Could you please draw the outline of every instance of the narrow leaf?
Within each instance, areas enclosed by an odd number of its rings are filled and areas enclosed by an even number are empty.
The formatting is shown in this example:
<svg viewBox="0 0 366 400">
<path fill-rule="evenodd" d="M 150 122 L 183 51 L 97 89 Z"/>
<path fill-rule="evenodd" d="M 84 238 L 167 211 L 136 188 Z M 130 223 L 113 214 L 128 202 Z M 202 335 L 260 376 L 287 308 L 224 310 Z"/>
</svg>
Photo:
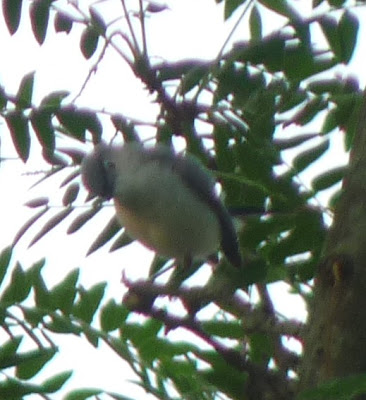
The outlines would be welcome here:
<svg viewBox="0 0 366 400">
<path fill-rule="evenodd" d="M 94 7 L 90 7 L 89 10 L 91 17 L 91 21 L 94 27 L 98 32 L 100 35 L 104 35 L 106 30 L 107 26 L 101 15 Z"/>
<path fill-rule="evenodd" d="M 113 243 L 109 250 L 111 252 L 112 252 L 129 244 L 134 240 L 125 232 L 127 231 L 123 231 L 121 235 L 118 236 L 118 237 Z"/>
<path fill-rule="evenodd" d="M 13 110 L 6 114 L 5 119 L 8 127 L 16 150 L 19 156 L 24 163 L 28 160 L 30 149 L 30 136 L 28 124 L 27 120 L 21 112 L 17 110 Z"/>
<path fill-rule="evenodd" d="M 2 3 L 3 13 L 6 24 L 8 29 L 12 36 L 15 32 L 16 32 L 19 26 L 20 21 L 21 17 L 22 4 L 22 0 L 3 0 Z"/>
<path fill-rule="evenodd" d="M 10 246 L 6 248 L 2 250 L 2 251 L 0 254 L 0 284 L 1 284 L 8 269 L 10 262 L 12 254 L 12 247 Z"/>
<path fill-rule="evenodd" d="M 87 27 L 83 32 L 81 36 L 80 47 L 82 53 L 86 59 L 88 59 L 92 57 L 97 48 L 99 39 L 99 35 L 96 31 L 94 27 Z"/>
<path fill-rule="evenodd" d="M 80 298 L 74 306 L 72 312 L 75 317 L 79 318 L 84 321 L 88 324 L 90 324 L 98 308 L 103 296 L 106 287 L 106 283 L 102 282 L 92 286 L 89 290 L 81 289 L 79 290 L 79 294 Z"/>
<path fill-rule="evenodd" d="M 102 231 L 97 237 L 94 241 L 90 247 L 87 252 L 87 255 L 89 255 L 101 247 L 105 244 L 114 236 L 120 231 L 121 227 L 116 217 L 114 215 Z"/>
<path fill-rule="evenodd" d="M 13 241 L 13 247 L 20 239 L 36 221 L 40 218 L 48 211 L 48 207 L 46 207 L 42 210 L 41 210 L 36 214 L 29 219 L 22 227 L 17 233 Z"/>
<path fill-rule="evenodd" d="M 8 303 L 12 304 L 19 303 L 26 299 L 30 291 L 31 287 L 31 283 L 26 279 L 26 275 L 19 263 L 13 270 L 11 275 L 11 279 L 7 287 L 3 291 L 1 298 L 0 303 Z"/>
<path fill-rule="evenodd" d="M 56 309 L 60 309 L 64 314 L 68 315 L 70 312 L 74 303 L 77 291 L 76 285 L 79 277 L 79 269 L 75 269 L 68 274 L 63 281 L 57 284 L 50 292 L 50 297 L 53 304 Z"/>
<path fill-rule="evenodd" d="M 325 140 L 317 146 L 307 150 L 303 152 L 296 157 L 293 162 L 294 170 L 298 173 L 302 171 L 312 164 L 312 163 L 318 159 L 328 150 L 329 146 L 329 140 Z"/>
<path fill-rule="evenodd" d="M 22 108 L 20 109 L 29 108 L 32 106 L 32 98 L 34 82 L 35 73 L 34 71 L 27 74 L 23 77 L 16 95 L 16 100 L 17 108 Z"/>
<path fill-rule="evenodd" d="M 73 203 L 76 199 L 78 195 L 80 188 L 80 187 L 79 183 L 75 182 L 71 184 L 67 187 L 67 188 L 62 199 L 62 202 L 64 206 L 68 206 Z"/>
<path fill-rule="evenodd" d="M 37 208 L 41 206 L 47 205 L 49 201 L 49 198 L 47 197 L 40 197 L 27 201 L 28 202 L 24 203 L 24 206 L 31 208 Z"/>
<path fill-rule="evenodd" d="M 60 373 L 50 378 L 43 382 L 42 386 L 43 390 L 47 393 L 53 393 L 61 389 L 68 379 L 72 376 L 73 372 L 74 371 L 66 371 L 61 373 Z"/>
<path fill-rule="evenodd" d="M 94 396 L 97 396 L 102 393 L 102 391 L 98 389 L 90 389 L 86 388 L 88 389 L 78 389 L 74 390 L 66 395 L 63 400 L 84 400 L 89 399 Z"/>
<path fill-rule="evenodd" d="M 61 12 L 57 12 L 55 16 L 54 23 L 55 31 L 58 32 L 63 32 L 70 33 L 71 29 L 72 29 L 73 21 L 69 16 Z"/>
<path fill-rule="evenodd" d="M 63 210 L 55 215 L 51 218 L 49 220 L 43 227 L 35 237 L 34 237 L 29 246 L 30 247 L 32 246 L 51 230 L 54 228 L 68 216 L 74 209 L 70 207 L 68 208 Z"/>
<path fill-rule="evenodd" d="M 342 16 L 339 22 L 338 29 L 342 50 L 342 62 L 346 63 L 350 62 L 357 42 L 357 38 L 359 29 L 359 23 L 358 19 L 355 14 L 349 11 L 345 11 Z"/>
<path fill-rule="evenodd" d="M 345 166 L 340 167 L 334 168 L 325 172 L 313 179 L 312 184 L 313 190 L 316 192 L 327 189 L 335 184 L 339 183 L 343 178 L 347 169 Z"/>
<path fill-rule="evenodd" d="M 32 29 L 34 35 L 38 43 L 42 45 L 45 39 L 49 18 L 50 0 L 36 0 L 31 3 L 29 13 L 30 11 L 30 17 Z"/>
<path fill-rule="evenodd" d="M 52 123 L 52 115 L 49 110 L 40 108 L 42 109 L 36 109 L 32 111 L 30 118 L 32 127 L 35 132 L 37 137 L 43 148 L 45 148 L 50 152 L 54 152 L 55 146 L 55 132 Z"/>
<path fill-rule="evenodd" d="M 92 208 L 78 215 L 73 221 L 70 225 L 67 230 L 67 234 L 71 234 L 76 232 L 77 231 L 82 227 L 100 211 L 100 208 Z"/>
<path fill-rule="evenodd" d="M 114 299 L 112 299 L 101 309 L 100 320 L 102 331 L 109 332 L 119 328 L 123 324 L 129 313 L 129 312 L 125 307 L 121 305 L 116 303 Z"/>
<path fill-rule="evenodd" d="M 44 367 L 47 362 L 51 360 L 56 353 L 56 349 L 47 349 L 43 348 L 43 349 L 36 350 L 25 353 L 19 355 L 19 363 L 16 368 L 16 376 L 21 379 L 25 379 L 26 380 L 31 378 L 35 375 Z"/>
<path fill-rule="evenodd" d="M 250 36 L 252 40 L 260 40 L 262 37 L 262 24 L 261 15 L 256 5 L 255 4 L 251 11 L 249 21 L 250 32 Z"/>
</svg>

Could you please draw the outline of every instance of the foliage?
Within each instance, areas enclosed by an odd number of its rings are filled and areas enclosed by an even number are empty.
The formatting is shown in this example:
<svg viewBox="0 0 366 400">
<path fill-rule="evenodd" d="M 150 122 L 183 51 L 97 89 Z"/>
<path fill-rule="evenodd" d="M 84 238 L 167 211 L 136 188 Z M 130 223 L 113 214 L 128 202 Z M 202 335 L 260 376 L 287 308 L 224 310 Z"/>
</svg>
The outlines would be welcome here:
<svg viewBox="0 0 366 400">
<path fill-rule="evenodd" d="M 354 52 L 359 25 L 355 12 L 342 1 L 313 1 L 313 11 L 307 18 L 299 14 L 293 2 L 284 0 L 224 1 L 225 19 L 240 10 L 249 14 L 249 39 L 224 48 L 215 60 L 152 61 L 148 52 L 145 18 L 166 10 L 140 7 L 132 15 L 121 1 L 125 21 L 106 21 L 102 5 L 92 4 L 86 12 L 73 3 L 48 0 L 33 0 L 29 5 L 19 0 L 2 0 L 4 19 L 10 34 L 16 34 L 22 18 L 30 18 L 34 39 L 42 46 L 52 28 L 55 34 L 69 34 L 76 26 L 81 27 L 80 51 L 90 63 L 90 72 L 83 85 L 84 89 L 109 48 L 116 51 L 159 104 L 159 112 L 154 128 L 157 141 L 171 143 L 173 135 L 185 138 L 187 149 L 215 172 L 224 190 L 227 206 L 236 210 L 257 211 L 245 217 L 245 225 L 240 232 L 240 242 L 246 265 L 244 272 L 234 270 L 222 259 L 203 288 L 182 286 L 183 282 L 201 266 L 196 264 L 189 271 L 176 268 L 166 285 L 157 284 L 156 278 L 168 261 L 157 257 L 151 267 L 150 276 L 139 282 L 124 281 L 129 291 L 122 304 L 112 299 L 103 299 L 105 284 L 100 283 L 87 290 L 78 285 L 78 270 L 71 271 L 56 287 L 49 288 L 42 276 L 42 262 L 26 268 L 18 264 L 9 272 L 11 249 L 4 249 L 0 259 L 1 278 L 10 274 L 10 281 L 1 287 L 1 323 L 9 338 L 0 348 L 1 369 L 13 368 L 13 376 L 7 375 L 0 383 L 0 398 L 20 398 L 32 393 L 45 397 L 58 391 L 70 376 L 70 371 L 51 377 L 39 385 L 31 380 L 58 352 L 53 333 L 83 336 L 96 348 L 102 341 L 128 363 L 138 378 L 138 384 L 157 398 L 212 399 L 220 397 L 234 399 L 293 399 L 295 394 L 300 357 L 284 346 L 282 338 L 289 336 L 302 341 L 302 324 L 295 321 L 283 321 L 274 308 L 266 284 L 283 280 L 307 301 L 303 288 L 313 277 L 320 259 L 327 228 L 323 220 L 326 210 L 317 204 L 317 195 L 343 180 L 345 167 L 338 167 L 316 173 L 310 189 L 301 184 L 301 174 L 316 163 L 329 149 L 330 134 L 339 129 L 349 149 L 355 132 L 361 94 L 356 77 L 338 74 L 334 68 L 350 61 Z M 37 212 L 20 230 L 14 241 L 14 246 L 30 227 L 39 226 L 31 244 L 40 240 L 59 224 L 69 222 L 68 235 L 82 229 L 105 205 L 97 199 L 86 199 L 87 210 L 81 211 L 75 204 L 84 193 L 79 184 L 79 166 L 90 140 L 94 144 L 111 137 L 110 132 L 126 141 L 139 140 L 139 123 L 119 114 L 78 107 L 68 92 L 50 93 L 36 105 L 32 102 L 36 76 L 33 72 L 24 76 L 15 97 L 9 94 L 4 82 L 0 82 L 0 118 L 4 120 L 2 135 L 10 135 L 20 159 L 25 163 L 29 160 L 31 143 L 37 141 L 50 168 L 43 179 L 71 171 L 60 183 L 62 209 L 54 215 L 46 197 L 31 200 L 26 204 Z M 88 254 L 108 244 L 113 252 L 130 242 L 113 217 L 90 246 Z M 285 18 L 283 26 L 267 35 L 263 34 L 263 15 L 268 11 Z M 201 341 L 171 341 L 165 333 L 176 328 L 185 328 Z M 103 393 L 98 389 L 81 389 L 67 394 L 66 399 L 85 399 Z M 185 310 L 185 316 L 178 315 L 171 304 L 161 307 L 155 299 L 179 299 Z M 212 302 L 218 307 L 214 318 L 197 318 L 196 313 Z M 245 290 L 252 285 L 258 290 L 260 302 L 251 305 Z M 313 36 L 313 26 L 319 26 L 326 43 L 320 48 Z M 311 394 L 315 398 L 335 393 L 334 384 Z M 80 143 L 77 150 L 58 146 L 60 138 Z M 20 352 L 19 345 L 26 337 L 32 341 L 34 350 Z M 209 138 L 197 129 L 197 122 L 204 120 L 210 127 Z M 295 149 L 297 154 L 290 166 L 285 163 L 283 153 Z M 341 382 L 343 398 L 358 391 Z M 136 313 L 145 315 L 144 323 L 137 323 L 128 317 Z M 323 117 L 318 132 L 309 129 L 310 123 Z M 115 399 L 128 399 L 122 394 L 103 392 Z M 326 11 L 317 11 L 327 3 Z M 118 45 L 122 36 L 125 46 Z M 136 20 L 141 29 L 134 28 Z M 281 139 L 276 135 L 282 129 Z"/>
</svg>

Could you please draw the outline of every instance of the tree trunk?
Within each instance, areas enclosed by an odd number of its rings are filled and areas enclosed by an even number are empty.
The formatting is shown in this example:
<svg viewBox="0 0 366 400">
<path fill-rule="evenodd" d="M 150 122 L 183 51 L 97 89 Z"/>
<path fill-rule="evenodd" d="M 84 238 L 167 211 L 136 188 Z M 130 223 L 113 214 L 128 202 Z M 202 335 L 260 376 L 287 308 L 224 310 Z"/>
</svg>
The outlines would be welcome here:
<svg viewBox="0 0 366 400">
<path fill-rule="evenodd" d="M 349 169 L 344 180 L 342 195 L 335 212 L 334 221 L 326 245 L 324 255 L 324 261 L 320 267 L 315 280 L 314 298 L 310 308 L 309 325 L 305 341 L 304 357 L 301 375 L 300 386 L 302 390 L 313 387 L 337 377 L 344 377 L 366 371 L 366 102 L 365 97 L 360 112 L 360 117 L 350 156 Z M 366 393 L 358 398 L 366 400 Z"/>
</svg>

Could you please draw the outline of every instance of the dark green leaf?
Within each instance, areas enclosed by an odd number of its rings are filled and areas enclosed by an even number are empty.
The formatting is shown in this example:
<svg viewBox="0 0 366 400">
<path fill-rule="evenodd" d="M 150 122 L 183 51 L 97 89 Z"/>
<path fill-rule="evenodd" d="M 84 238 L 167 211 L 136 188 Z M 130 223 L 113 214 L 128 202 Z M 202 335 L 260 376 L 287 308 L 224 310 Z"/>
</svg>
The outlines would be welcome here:
<svg viewBox="0 0 366 400">
<path fill-rule="evenodd" d="M 260 40 L 262 37 L 262 22 L 261 15 L 256 5 L 255 4 L 251 11 L 249 21 L 250 32 L 250 36 L 252 40 Z"/>
<path fill-rule="evenodd" d="M 51 302 L 50 293 L 42 276 L 39 272 L 38 274 L 34 274 L 33 279 L 34 297 L 36 306 L 40 309 L 50 310 L 54 310 L 55 308 Z"/>
<path fill-rule="evenodd" d="M 102 393 L 102 391 L 98 389 L 76 389 L 69 393 L 64 397 L 64 400 L 85 400 L 98 395 Z"/>
<path fill-rule="evenodd" d="M 229 18 L 238 7 L 243 4 L 243 0 L 226 0 L 225 3 L 224 16 L 225 20 Z"/>
<path fill-rule="evenodd" d="M 70 93 L 71 92 L 65 91 L 57 91 L 50 94 L 43 98 L 40 104 L 40 109 L 45 110 L 47 109 L 50 113 L 58 111 L 60 107 L 62 102 Z"/>
<path fill-rule="evenodd" d="M 81 38 L 80 45 L 81 51 L 85 58 L 88 59 L 92 57 L 97 48 L 99 39 L 99 35 L 96 31 L 94 27 L 88 26 L 83 32 Z"/>
<path fill-rule="evenodd" d="M 295 9 L 291 7 L 290 6 L 289 2 L 286 0 L 259 0 L 259 3 L 263 5 L 276 13 L 277 13 L 285 17 L 287 17 L 293 20 L 297 20 L 300 18 Z"/>
<path fill-rule="evenodd" d="M 108 332 L 117 329 L 123 325 L 129 313 L 129 311 L 122 305 L 116 303 L 114 299 L 112 299 L 102 308 L 100 318 L 101 327 L 103 331 Z"/>
<path fill-rule="evenodd" d="M 93 7 L 90 7 L 89 10 L 91 17 L 91 21 L 93 25 L 94 29 L 96 29 L 99 35 L 104 35 L 107 27 L 105 22 L 104 22 L 103 18 L 99 12 Z"/>
<path fill-rule="evenodd" d="M 315 133 L 311 134 L 303 134 L 294 136 L 287 139 L 278 139 L 274 140 L 274 145 L 280 150 L 284 150 L 293 148 L 302 144 L 306 142 L 307 141 L 320 136 L 320 134 L 318 133 Z"/>
<path fill-rule="evenodd" d="M 83 226 L 91 219 L 100 211 L 100 208 L 92 208 L 78 215 L 77 216 L 72 222 L 69 226 L 67 230 L 67 234 L 71 234 L 77 231 Z"/>
<path fill-rule="evenodd" d="M 29 246 L 32 246 L 51 230 L 54 228 L 68 216 L 74 209 L 70 207 L 68 208 L 63 210 L 58 213 L 49 219 L 48 221 L 42 228 L 38 233 L 32 240 Z"/>
<path fill-rule="evenodd" d="M 8 269 L 10 262 L 12 254 L 12 247 L 10 246 L 6 248 L 2 250 L 2 251 L 0 254 L 0 284 L 2 283 L 5 275 Z"/>
<path fill-rule="evenodd" d="M 131 243 L 134 240 L 126 233 L 128 232 L 123 231 L 113 243 L 110 248 L 109 251 L 112 252 Z"/>
<path fill-rule="evenodd" d="M 329 140 L 324 140 L 323 142 L 316 146 L 301 153 L 294 159 L 293 164 L 295 172 L 298 173 L 302 171 L 312 164 L 312 163 L 318 159 L 328 150 L 329 146 Z"/>
<path fill-rule="evenodd" d="M 42 210 L 41 210 L 36 214 L 29 219 L 22 227 L 17 233 L 13 241 L 13 246 L 15 245 L 28 230 L 32 225 L 48 211 L 48 207 L 46 207 Z"/>
<path fill-rule="evenodd" d="M 9 367 L 14 366 L 14 357 L 19 346 L 22 340 L 22 337 L 16 336 L 18 337 L 14 337 L 7 341 L 2 343 L 1 347 L 0 348 L 0 368 L 3 370 Z"/>
<path fill-rule="evenodd" d="M 200 83 L 200 82 L 206 75 L 209 69 L 205 66 L 199 66 L 195 68 L 193 68 L 185 75 L 184 76 L 181 82 L 180 91 L 181 94 L 183 95 L 187 93 Z"/>
<path fill-rule="evenodd" d="M 357 42 L 357 38 L 359 27 L 359 23 L 358 19 L 355 14 L 349 11 L 345 11 L 342 16 L 339 22 L 338 29 L 342 50 L 342 55 L 341 62 L 348 63 L 351 59 Z"/>
<path fill-rule="evenodd" d="M 75 106 L 69 106 L 59 109 L 56 113 L 57 117 L 62 125 L 64 126 L 70 135 L 76 139 L 80 140 L 84 142 L 85 140 L 85 133 L 86 129 L 85 125 L 80 117 L 80 113 Z"/>
<path fill-rule="evenodd" d="M 26 275 L 24 271 L 21 266 L 17 262 L 17 264 L 13 270 L 11 275 L 11 279 L 9 283 L 2 293 L 0 303 L 7 303 L 11 304 L 20 303 L 28 297 L 31 287 L 31 282 L 26 279 Z"/>
<path fill-rule="evenodd" d="M 42 45 L 45 39 L 49 18 L 49 10 L 52 0 L 34 0 L 30 6 L 30 16 L 32 28 L 33 33 L 38 43 Z"/>
<path fill-rule="evenodd" d="M 63 280 L 63 281 L 54 286 L 50 292 L 50 297 L 54 307 L 61 310 L 64 314 L 68 315 L 71 311 L 76 295 L 77 291 L 76 286 L 78 280 L 79 274 L 79 269 L 75 269 L 68 274 Z"/>
<path fill-rule="evenodd" d="M 73 19 L 71 18 L 67 15 L 61 12 L 57 12 L 55 16 L 54 23 L 55 31 L 58 32 L 66 32 L 67 34 L 71 31 L 73 23 Z"/>
<path fill-rule="evenodd" d="M 5 119 L 8 127 L 16 150 L 19 156 L 24 163 L 28 160 L 30 149 L 30 135 L 29 131 L 28 122 L 21 111 L 15 110 L 6 114 Z"/>
<path fill-rule="evenodd" d="M 66 371 L 61 373 L 60 373 L 50 378 L 43 382 L 42 387 L 43 391 L 47 393 L 53 393 L 61 389 L 68 379 L 72 376 L 73 372 L 74 371 Z"/>
<path fill-rule="evenodd" d="M 51 360 L 56 353 L 56 349 L 49 349 L 43 348 L 37 350 L 31 351 L 26 353 L 18 354 L 18 360 L 19 362 L 16 368 L 16 376 L 21 379 L 25 379 L 26 380 L 31 378 L 39 372 L 44 366 L 47 362 Z"/>
<path fill-rule="evenodd" d="M 111 120 L 113 124 L 117 131 L 120 131 L 123 135 L 123 137 L 126 142 L 133 141 L 138 141 L 139 137 L 135 128 L 134 124 L 133 124 L 127 119 L 121 115 L 116 114 L 111 117 Z"/>
<path fill-rule="evenodd" d="M 80 297 L 74 306 L 72 312 L 75 317 L 79 318 L 89 324 L 91 323 L 95 313 L 97 310 L 102 299 L 106 287 L 106 283 L 102 282 L 95 285 L 88 290 L 82 289 L 79 290 L 79 295 Z"/>
<path fill-rule="evenodd" d="M 80 187 L 79 183 L 75 182 L 68 186 L 63 196 L 62 201 L 62 202 L 65 207 L 71 205 L 76 199 L 78 195 L 80 188 Z"/>
<path fill-rule="evenodd" d="M 45 322 L 44 324 L 45 328 L 46 328 L 51 331 L 57 333 L 71 333 L 79 336 L 82 331 L 82 329 L 76 324 L 71 321 L 69 317 L 62 316 L 55 313 L 53 313 L 50 322 Z"/>
<path fill-rule="evenodd" d="M 0 85 L 0 110 L 4 109 L 6 106 L 8 100 L 4 87 Z"/>
<path fill-rule="evenodd" d="M 239 339 L 243 337 L 243 327 L 241 323 L 237 321 L 203 321 L 202 324 L 204 331 L 211 335 L 217 336 L 219 337 L 235 339 Z"/>
<path fill-rule="evenodd" d="M 339 183 L 344 177 L 347 167 L 344 166 L 331 169 L 330 169 L 314 178 L 311 184 L 314 191 L 317 192 L 327 189 L 335 184 Z"/>
<path fill-rule="evenodd" d="M 32 100 L 34 81 L 35 72 L 30 72 L 22 78 L 18 91 L 16 95 L 16 100 L 17 108 L 21 109 L 30 108 L 32 105 Z"/>
<path fill-rule="evenodd" d="M 34 130 L 39 141 L 43 148 L 47 149 L 49 152 L 53 153 L 55 146 L 55 132 L 52 123 L 52 115 L 48 109 L 39 108 L 41 109 L 36 109 L 32 111 L 30 118 L 31 123 Z"/>
<path fill-rule="evenodd" d="M 2 0 L 3 13 L 6 24 L 9 31 L 12 35 L 16 32 L 19 26 L 20 21 L 21 17 L 22 5 L 22 0 Z"/>
<path fill-rule="evenodd" d="M 105 227 L 101 233 L 99 234 L 90 247 L 87 252 L 87 255 L 89 255 L 101 247 L 105 244 L 114 236 L 120 231 L 121 227 L 116 217 L 114 216 Z"/>
<path fill-rule="evenodd" d="M 338 59 L 342 61 L 342 45 L 341 40 L 339 36 L 338 23 L 336 18 L 330 15 L 324 15 L 319 21 L 320 26 L 327 40 L 331 50 Z"/>
</svg>

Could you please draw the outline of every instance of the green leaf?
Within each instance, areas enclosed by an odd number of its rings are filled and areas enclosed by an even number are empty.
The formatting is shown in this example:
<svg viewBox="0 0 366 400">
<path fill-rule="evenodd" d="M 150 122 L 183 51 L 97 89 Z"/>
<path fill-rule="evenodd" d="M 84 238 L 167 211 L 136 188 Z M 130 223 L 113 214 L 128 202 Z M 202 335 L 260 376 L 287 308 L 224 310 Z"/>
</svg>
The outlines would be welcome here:
<svg viewBox="0 0 366 400">
<path fill-rule="evenodd" d="M 6 24 L 9 31 L 12 36 L 17 30 L 18 29 L 21 17 L 22 5 L 22 0 L 3 0 L 2 3 L 3 13 Z"/>
<path fill-rule="evenodd" d="M 121 227 L 116 217 L 114 215 L 105 227 L 99 234 L 90 247 L 87 252 L 87 256 L 89 255 L 101 247 L 105 244 L 121 230 Z"/>
<path fill-rule="evenodd" d="M 107 26 L 101 14 L 93 7 L 89 7 L 89 11 L 91 16 L 91 21 L 94 27 L 100 35 L 104 35 L 106 31 L 107 27 Z"/>
<path fill-rule="evenodd" d="M 16 304 L 21 302 L 27 298 L 29 294 L 31 287 L 31 283 L 27 278 L 26 280 L 26 275 L 19 263 L 17 263 L 11 274 L 11 279 L 7 287 L 3 291 L 1 296 L 0 303 Z"/>
<path fill-rule="evenodd" d="M 29 11 L 30 15 L 31 24 L 33 33 L 38 43 L 42 45 L 45 39 L 48 25 L 49 17 L 49 10 L 52 0 L 36 0 L 31 3 Z"/>
<path fill-rule="evenodd" d="M 107 303 L 101 310 L 100 319 L 101 327 L 103 331 L 108 332 L 117 329 L 123 325 L 129 313 L 129 311 L 122 305 L 116 303 L 114 299 L 110 299 Z"/>
<path fill-rule="evenodd" d="M 44 97 L 41 102 L 39 108 L 43 110 L 47 110 L 50 112 L 54 112 L 58 111 L 60 107 L 62 102 L 70 93 L 69 91 L 56 91 Z"/>
<path fill-rule="evenodd" d="M 23 77 L 16 95 L 16 100 L 17 108 L 20 109 L 30 108 L 32 105 L 32 98 L 34 82 L 35 73 L 34 71 L 29 73 Z"/>
<path fill-rule="evenodd" d="M 47 205 L 49 203 L 49 199 L 50 198 L 42 196 L 44 197 L 40 197 L 32 199 L 23 204 L 25 205 L 24 206 L 31 208 L 36 208 Z"/>
<path fill-rule="evenodd" d="M 79 291 L 79 299 L 74 306 L 72 312 L 75 317 L 79 318 L 89 324 L 91 323 L 95 313 L 97 310 L 102 299 L 106 287 L 106 283 L 102 282 L 92 286 L 89 290 L 81 289 Z"/>
<path fill-rule="evenodd" d="M 102 391 L 98 389 L 91 389 L 88 388 L 84 389 L 78 389 L 74 390 L 66 395 L 63 400 L 85 400 L 90 398 L 94 396 L 97 396 L 102 393 Z"/>
<path fill-rule="evenodd" d="M 243 0 L 242 0 L 226 0 L 225 2 L 224 17 L 226 21 L 240 5 L 241 6 L 244 2 Z"/>
<path fill-rule="evenodd" d="M 19 156 L 24 163 L 28 160 L 30 149 L 30 135 L 29 131 L 28 122 L 21 111 L 17 110 L 9 111 L 5 116 L 5 120 L 9 129 L 15 148 Z"/>
<path fill-rule="evenodd" d="M 329 140 L 324 140 L 323 142 L 316 146 L 301 153 L 294 159 L 293 164 L 294 170 L 298 173 L 302 171 L 308 167 L 314 162 L 318 159 L 328 150 L 329 146 Z"/>
<path fill-rule="evenodd" d="M 341 60 L 345 63 L 350 62 L 356 46 L 358 33 L 359 29 L 359 22 L 357 16 L 353 13 L 349 11 L 345 11 L 342 16 L 339 22 L 338 29 L 340 41 L 341 42 L 342 54 Z"/>
<path fill-rule="evenodd" d="M 338 59 L 342 61 L 342 45 L 341 40 L 339 36 L 338 23 L 336 18 L 330 15 L 325 15 L 318 21 L 323 32 L 323 33 L 327 40 L 331 50 Z"/>
<path fill-rule="evenodd" d="M 297 21 L 301 19 L 295 8 L 291 7 L 288 1 L 286 0 L 259 0 L 259 3 L 278 14 L 279 14 L 290 19 L 290 20 L 294 20 Z"/>
<path fill-rule="evenodd" d="M 61 124 L 65 127 L 69 134 L 76 139 L 80 140 L 84 142 L 85 140 L 85 133 L 86 129 L 85 124 L 83 124 L 78 111 L 75 106 L 68 106 L 57 110 L 56 115 Z"/>
<path fill-rule="evenodd" d="M 50 310 L 54 310 L 53 304 L 51 302 L 50 293 L 42 276 L 38 271 L 37 275 L 33 274 L 33 279 L 34 297 L 36 306 L 41 309 Z M 39 272 L 42 267 L 40 265 Z"/>
<path fill-rule="evenodd" d="M 58 374 L 50 378 L 43 382 L 42 387 L 43 391 L 47 393 L 53 393 L 61 389 L 68 379 L 72 376 L 73 372 L 74 371 L 66 371 Z"/>
<path fill-rule="evenodd" d="M 52 115 L 48 109 L 40 108 L 41 109 L 36 109 L 31 112 L 30 118 L 31 124 L 42 147 L 53 153 L 55 148 L 55 132 L 52 123 Z"/>
<path fill-rule="evenodd" d="M 33 246 L 37 241 L 38 241 L 51 230 L 54 228 L 66 218 L 74 209 L 70 207 L 69 207 L 65 209 L 64 209 L 49 219 L 47 222 L 38 233 L 39 234 L 35 235 L 31 242 L 30 241 L 29 247 Z"/>
<path fill-rule="evenodd" d="M 12 254 L 12 246 L 9 246 L 2 250 L 2 251 L 0 254 L 0 284 L 2 283 L 5 275 L 9 267 Z"/>
<path fill-rule="evenodd" d="M 254 40 L 260 40 L 262 37 L 262 22 L 261 15 L 256 5 L 254 5 L 251 11 L 249 19 L 250 35 L 251 39 Z"/>
<path fill-rule="evenodd" d="M 226 338 L 237 339 L 241 339 L 243 336 L 243 328 L 242 324 L 238 321 L 222 321 L 206 321 L 202 322 L 202 326 L 204 329 L 204 331 L 211 335 Z"/>
<path fill-rule="evenodd" d="M 71 333 L 75 335 L 79 335 L 82 331 L 82 329 L 77 325 L 72 322 L 69 317 L 62 316 L 55 313 L 53 313 L 51 317 L 51 321 L 49 322 L 44 322 L 43 325 L 49 330 L 56 333 L 64 333 L 68 334 Z"/>
<path fill-rule="evenodd" d="M 14 366 L 14 357 L 19 346 L 22 340 L 22 336 L 16 336 L 5 342 L 3 342 L 0 348 L 0 368 L 3 370 L 9 367 Z"/>
<path fill-rule="evenodd" d="M 63 281 L 54 286 L 50 292 L 50 297 L 52 302 L 55 309 L 61 310 L 64 314 L 68 315 L 71 311 L 73 306 L 77 291 L 76 285 L 79 277 L 79 269 L 73 269 L 63 280 Z"/>
<path fill-rule="evenodd" d="M 200 82 L 206 75 L 209 70 L 206 66 L 198 66 L 193 68 L 183 77 L 183 78 L 181 82 L 180 91 L 181 94 L 183 95 L 187 93 L 200 83 Z"/>
<path fill-rule="evenodd" d="M 320 136 L 319 133 L 315 133 L 311 134 L 302 134 L 294 136 L 289 138 L 283 139 L 278 139 L 274 140 L 274 145 L 275 145 L 277 149 L 282 150 L 290 149 L 298 146 L 310 140 Z"/>
<path fill-rule="evenodd" d="M 55 354 L 56 354 L 57 350 L 52 348 L 47 349 L 43 348 L 24 353 L 18 354 L 18 364 L 16 368 L 16 375 L 18 378 L 27 380 L 31 378 L 35 375 L 44 367 L 46 363 L 52 359 Z"/>
<path fill-rule="evenodd" d="M 81 36 L 80 47 L 82 53 L 86 59 L 88 59 L 92 57 L 97 48 L 99 39 L 99 34 L 98 34 L 93 26 L 88 26 L 83 32 Z"/>
<path fill-rule="evenodd" d="M 55 31 L 58 32 L 66 32 L 67 34 L 71 31 L 73 23 L 73 19 L 71 18 L 67 15 L 61 12 L 56 12 L 54 22 Z"/>
<path fill-rule="evenodd" d="M 311 184 L 314 191 L 317 192 L 327 189 L 332 186 L 340 182 L 344 177 L 347 167 L 344 166 L 331 169 L 330 169 L 314 178 Z"/>
</svg>

